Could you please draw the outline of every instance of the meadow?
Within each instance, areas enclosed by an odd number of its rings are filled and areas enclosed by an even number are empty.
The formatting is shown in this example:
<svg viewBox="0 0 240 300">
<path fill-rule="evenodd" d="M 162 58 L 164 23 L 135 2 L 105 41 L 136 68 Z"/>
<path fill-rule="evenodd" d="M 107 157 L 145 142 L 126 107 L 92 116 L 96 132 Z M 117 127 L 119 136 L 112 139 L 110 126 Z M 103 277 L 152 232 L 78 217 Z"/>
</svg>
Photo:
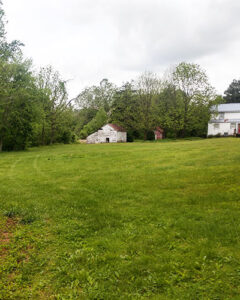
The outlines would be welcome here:
<svg viewBox="0 0 240 300">
<path fill-rule="evenodd" d="M 90 145 L 81 144 L 48 146 L 36 148 L 21 152 L 0 153 L 0 299 L 181 299 L 240 299 L 240 139 L 233 138 L 186 141 Z"/>
</svg>

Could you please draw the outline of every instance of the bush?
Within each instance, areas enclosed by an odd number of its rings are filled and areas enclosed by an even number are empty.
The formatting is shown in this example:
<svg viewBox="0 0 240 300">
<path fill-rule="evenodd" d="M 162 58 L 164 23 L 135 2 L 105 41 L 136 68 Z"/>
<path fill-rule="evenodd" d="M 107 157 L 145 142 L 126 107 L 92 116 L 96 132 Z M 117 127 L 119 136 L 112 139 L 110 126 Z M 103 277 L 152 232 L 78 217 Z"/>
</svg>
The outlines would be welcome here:
<svg viewBox="0 0 240 300">
<path fill-rule="evenodd" d="M 134 140 L 134 138 L 132 132 L 127 132 L 127 142 L 133 142 Z"/>
<path fill-rule="evenodd" d="M 240 133 L 238 133 L 237 132 L 236 137 L 240 137 Z"/>
<path fill-rule="evenodd" d="M 148 131 L 146 135 L 146 139 L 149 140 L 155 140 L 155 136 L 154 131 L 150 130 L 152 131 Z"/>
<path fill-rule="evenodd" d="M 73 133 L 71 138 L 71 142 L 74 143 L 76 143 L 77 139 L 77 135 L 74 133 Z"/>
<path fill-rule="evenodd" d="M 174 132 L 169 131 L 169 132 L 166 133 L 166 138 L 172 139 L 176 139 L 177 137 L 176 133 Z"/>
</svg>

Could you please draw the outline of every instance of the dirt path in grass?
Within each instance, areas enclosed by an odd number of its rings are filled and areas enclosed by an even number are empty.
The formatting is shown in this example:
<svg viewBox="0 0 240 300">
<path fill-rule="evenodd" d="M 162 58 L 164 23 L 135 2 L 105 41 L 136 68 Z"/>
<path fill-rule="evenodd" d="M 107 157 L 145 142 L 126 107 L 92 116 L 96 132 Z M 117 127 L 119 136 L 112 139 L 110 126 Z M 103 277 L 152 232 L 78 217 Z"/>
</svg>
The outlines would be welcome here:
<svg viewBox="0 0 240 300">
<path fill-rule="evenodd" d="M 7 247 L 10 243 L 13 236 L 13 232 L 15 231 L 18 221 L 17 219 L 9 218 L 5 219 L 7 220 L 1 220 L 0 225 L 0 260 L 5 258 L 7 254 Z"/>
</svg>

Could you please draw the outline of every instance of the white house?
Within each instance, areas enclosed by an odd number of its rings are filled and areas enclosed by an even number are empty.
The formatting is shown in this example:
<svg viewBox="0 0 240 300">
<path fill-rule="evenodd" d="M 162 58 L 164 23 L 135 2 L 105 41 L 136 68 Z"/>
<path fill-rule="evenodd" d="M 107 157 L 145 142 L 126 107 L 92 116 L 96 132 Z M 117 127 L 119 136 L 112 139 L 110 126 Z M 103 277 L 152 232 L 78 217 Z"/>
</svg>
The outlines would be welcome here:
<svg viewBox="0 0 240 300">
<path fill-rule="evenodd" d="M 214 107 L 212 109 L 213 112 L 212 117 L 208 124 L 208 135 L 215 135 L 219 134 L 223 136 L 235 135 L 236 133 L 240 133 L 240 103 L 230 103 L 228 104 L 221 104 Z"/>
<path fill-rule="evenodd" d="M 123 142 L 127 142 L 127 134 L 125 130 L 121 127 L 115 124 L 106 124 L 96 132 L 92 134 L 87 137 L 87 143 L 91 144 L 96 143 L 112 143 Z"/>
</svg>

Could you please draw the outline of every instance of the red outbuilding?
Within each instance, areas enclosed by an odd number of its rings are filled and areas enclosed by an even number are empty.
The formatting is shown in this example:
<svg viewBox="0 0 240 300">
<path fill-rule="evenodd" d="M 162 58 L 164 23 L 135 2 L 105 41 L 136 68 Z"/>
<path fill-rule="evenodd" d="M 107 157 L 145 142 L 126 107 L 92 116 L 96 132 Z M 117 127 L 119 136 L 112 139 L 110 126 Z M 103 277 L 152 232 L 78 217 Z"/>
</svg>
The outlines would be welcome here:
<svg viewBox="0 0 240 300">
<path fill-rule="evenodd" d="M 156 127 L 156 129 L 154 131 L 155 136 L 155 140 L 158 140 L 163 139 L 163 135 L 164 131 L 162 128 L 158 127 Z"/>
</svg>

